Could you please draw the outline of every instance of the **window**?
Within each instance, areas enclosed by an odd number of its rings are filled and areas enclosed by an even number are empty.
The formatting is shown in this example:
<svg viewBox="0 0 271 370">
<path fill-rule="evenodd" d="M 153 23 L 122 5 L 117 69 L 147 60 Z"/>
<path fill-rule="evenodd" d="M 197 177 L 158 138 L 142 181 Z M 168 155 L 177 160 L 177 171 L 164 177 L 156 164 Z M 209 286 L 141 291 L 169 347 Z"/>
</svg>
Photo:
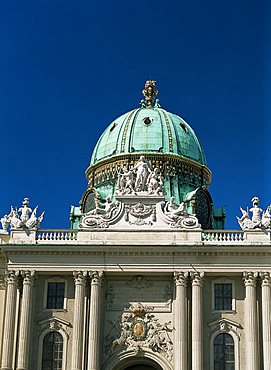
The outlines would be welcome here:
<svg viewBox="0 0 271 370">
<path fill-rule="evenodd" d="M 43 308 L 45 309 L 66 310 L 67 308 L 67 289 L 68 281 L 59 276 L 54 276 L 47 279 L 45 279 L 44 293 L 44 297 Z"/>
<path fill-rule="evenodd" d="M 235 311 L 235 281 L 234 279 L 230 279 L 227 277 L 220 277 L 212 281 L 212 310 L 219 311 Z"/>
<path fill-rule="evenodd" d="M 220 334 L 215 337 L 214 342 L 214 370 L 234 370 L 235 368 L 234 353 L 234 341 L 231 335 L 227 334 Z"/>
<path fill-rule="evenodd" d="M 47 334 L 44 338 L 43 342 L 42 363 L 42 370 L 62 370 L 63 354 L 63 339 L 61 334 L 57 332 L 53 331 Z"/>
<path fill-rule="evenodd" d="M 214 299 L 215 297 L 214 308 L 216 310 L 232 310 L 232 284 L 226 283 L 228 284 L 219 284 L 215 283 L 214 286 Z"/>
<path fill-rule="evenodd" d="M 48 282 L 47 299 L 47 308 L 50 309 L 63 309 L 64 299 L 65 287 L 65 283 L 54 283 L 50 282 L 49 284 Z"/>
</svg>

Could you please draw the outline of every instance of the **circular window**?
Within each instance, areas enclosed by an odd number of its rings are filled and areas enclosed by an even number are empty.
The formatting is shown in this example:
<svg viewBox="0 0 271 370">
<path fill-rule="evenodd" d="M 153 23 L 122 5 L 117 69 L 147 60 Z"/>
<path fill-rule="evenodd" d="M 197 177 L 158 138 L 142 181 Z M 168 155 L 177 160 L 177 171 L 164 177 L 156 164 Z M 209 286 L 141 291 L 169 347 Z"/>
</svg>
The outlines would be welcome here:
<svg viewBox="0 0 271 370">
<path fill-rule="evenodd" d="M 148 126 L 152 123 L 152 119 L 150 117 L 146 117 L 143 119 L 143 123 L 147 126 Z"/>
</svg>

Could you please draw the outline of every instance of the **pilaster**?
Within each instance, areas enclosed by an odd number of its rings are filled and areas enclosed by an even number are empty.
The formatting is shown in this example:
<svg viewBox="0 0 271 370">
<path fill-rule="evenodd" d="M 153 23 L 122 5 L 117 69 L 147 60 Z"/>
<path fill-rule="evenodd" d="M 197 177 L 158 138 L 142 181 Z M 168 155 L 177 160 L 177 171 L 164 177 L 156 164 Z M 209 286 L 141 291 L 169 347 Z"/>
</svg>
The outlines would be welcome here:
<svg viewBox="0 0 271 370">
<path fill-rule="evenodd" d="M 174 327 L 175 325 L 174 355 L 174 370 L 187 370 L 187 283 L 188 273 L 180 272 L 175 272 L 174 277 L 176 288 L 176 300 L 174 316 L 175 322 Z"/>
<path fill-rule="evenodd" d="M 23 290 L 21 307 L 20 322 L 18 349 L 17 370 L 27 370 L 29 369 L 28 365 L 28 361 L 30 349 L 30 335 L 32 318 L 33 292 L 34 283 L 36 278 L 35 271 L 22 271 L 23 283 Z"/>
<path fill-rule="evenodd" d="M 84 320 L 84 301 L 86 281 L 87 275 L 87 271 L 74 271 L 73 273 L 75 285 L 75 302 L 74 313 L 73 334 L 73 338 L 72 363 L 71 370 L 82 370 L 82 356 L 83 342 Z"/>
<path fill-rule="evenodd" d="M 256 272 L 243 272 L 243 278 L 246 290 L 245 307 L 245 320 L 246 342 L 246 370 L 259 370 L 259 355 L 258 332 L 257 307 L 256 296 L 256 288 L 258 273 Z"/>
<path fill-rule="evenodd" d="M 6 302 L 5 309 L 5 316 L 3 337 L 2 356 L 1 370 L 11 370 L 12 368 L 13 350 L 14 346 L 15 334 L 15 324 L 16 306 L 17 288 L 19 275 L 19 271 L 11 271 L 6 273 L 5 281 L 7 288 Z"/>
<path fill-rule="evenodd" d="M 202 297 L 202 287 L 204 279 L 204 272 L 191 272 L 192 286 L 192 370 L 203 370 L 203 318 Z"/>
<path fill-rule="evenodd" d="M 100 370 L 100 338 L 101 304 L 101 300 L 102 282 L 104 275 L 104 271 L 91 271 L 89 273 L 91 281 L 91 289 L 90 306 L 89 329 L 89 336 L 88 359 L 88 370 Z"/>
<path fill-rule="evenodd" d="M 261 272 L 260 275 L 261 279 L 262 291 L 262 322 L 263 344 L 263 364 L 264 370 L 271 370 L 271 279 L 270 272 Z"/>
</svg>

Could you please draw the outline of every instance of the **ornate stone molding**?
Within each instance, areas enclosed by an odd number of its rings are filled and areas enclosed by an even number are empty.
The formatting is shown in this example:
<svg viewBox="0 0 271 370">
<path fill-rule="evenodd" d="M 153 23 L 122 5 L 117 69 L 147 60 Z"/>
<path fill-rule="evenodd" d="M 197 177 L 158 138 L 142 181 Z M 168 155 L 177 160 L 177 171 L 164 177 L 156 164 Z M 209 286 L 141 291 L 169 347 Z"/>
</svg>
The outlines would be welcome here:
<svg viewBox="0 0 271 370">
<path fill-rule="evenodd" d="M 111 285 L 110 284 L 106 292 L 106 293 L 105 297 L 106 296 L 107 305 L 109 309 L 112 307 L 114 300 L 115 296 L 114 289 L 115 288 Z"/>
<path fill-rule="evenodd" d="M 181 286 L 185 287 L 187 286 L 188 272 L 174 272 L 174 278 L 176 286 Z"/>
<path fill-rule="evenodd" d="M 245 286 L 251 286 L 256 287 L 258 275 L 258 272 L 254 272 L 250 271 L 251 272 L 243 272 L 243 278 Z"/>
<path fill-rule="evenodd" d="M 204 280 L 204 272 L 192 271 L 194 272 L 190 272 L 190 276 L 192 280 L 192 286 L 198 286 L 202 287 Z"/>
<path fill-rule="evenodd" d="M 128 281 L 126 281 L 125 285 L 131 288 L 140 291 L 138 290 L 149 288 L 153 286 L 153 282 L 147 280 L 144 276 L 140 275 L 136 275 L 132 280 Z"/>
<path fill-rule="evenodd" d="M 270 272 L 260 272 L 259 275 L 260 277 L 262 282 L 262 286 L 266 286 L 271 287 L 271 276 Z"/>
<path fill-rule="evenodd" d="M 242 327 L 240 324 L 226 318 L 223 318 L 210 323 L 208 325 L 211 329 L 210 337 L 215 333 L 217 333 L 218 335 L 219 332 L 224 333 L 234 333 L 234 334 L 240 341 L 240 334 L 238 331 L 238 329 L 242 329 Z"/>
<path fill-rule="evenodd" d="M 76 285 L 81 285 L 85 286 L 86 284 L 87 274 L 88 276 L 87 271 L 73 271 L 73 276 L 75 284 Z"/>
<path fill-rule="evenodd" d="M 69 335 L 68 328 L 73 326 L 68 322 L 54 316 L 50 318 L 39 322 L 40 327 L 41 325 L 41 329 L 39 332 L 40 336 L 43 332 L 49 331 L 47 332 L 54 331 L 61 332 L 61 334 L 65 335 L 65 336 L 67 340 L 69 339 Z"/>
</svg>

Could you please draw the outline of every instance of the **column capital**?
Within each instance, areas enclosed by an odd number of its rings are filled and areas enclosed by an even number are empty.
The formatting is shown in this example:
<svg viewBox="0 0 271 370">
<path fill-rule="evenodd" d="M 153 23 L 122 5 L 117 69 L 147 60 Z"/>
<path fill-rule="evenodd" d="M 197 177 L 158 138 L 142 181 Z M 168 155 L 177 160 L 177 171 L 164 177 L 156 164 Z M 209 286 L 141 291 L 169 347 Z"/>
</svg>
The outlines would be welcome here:
<svg viewBox="0 0 271 370">
<path fill-rule="evenodd" d="M 174 274 L 174 278 L 176 286 L 181 286 L 186 287 L 187 285 L 188 272 L 179 272 L 175 271 Z"/>
<path fill-rule="evenodd" d="M 260 272 L 259 275 L 260 277 L 262 282 L 262 286 L 266 286 L 271 287 L 271 276 L 270 272 Z"/>
<path fill-rule="evenodd" d="M 102 281 L 104 278 L 104 271 L 89 271 L 89 276 L 91 280 L 91 285 L 100 285 L 101 287 Z"/>
<path fill-rule="evenodd" d="M 245 286 L 251 286 L 256 287 L 257 280 L 258 276 L 258 272 L 254 272 L 250 271 L 250 272 L 245 271 L 244 273 L 243 271 L 243 278 Z"/>
<path fill-rule="evenodd" d="M 87 271 L 73 271 L 73 276 L 75 284 L 76 285 L 81 285 L 85 286 L 86 284 L 87 275 Z"/>
<path fill-rule="evenodd" d="M 21 275 L 23 279 L 23 285 L 29 285 L 34 286 L 35 280 L 37 279 L 36 272 L 33 270 L 27 270 L 25 271 L 21 271 Z"/>
<path fill-rule="evenodd" d="M 8 284 L 13 284 L 17 285 L 20 273 L 20 271 L 16 271 L 12 270 L 10 271 L 6 271 L 5 274 L 5 283 Z"/>
<path fill-rule="evenodd" d="M 190 272 L 190 276 L 192 280 L 192 286 L 198 286 L 202 287 L 204 280 L 204 272 L 192 271 L 194 272 Z"/>
</svg>

